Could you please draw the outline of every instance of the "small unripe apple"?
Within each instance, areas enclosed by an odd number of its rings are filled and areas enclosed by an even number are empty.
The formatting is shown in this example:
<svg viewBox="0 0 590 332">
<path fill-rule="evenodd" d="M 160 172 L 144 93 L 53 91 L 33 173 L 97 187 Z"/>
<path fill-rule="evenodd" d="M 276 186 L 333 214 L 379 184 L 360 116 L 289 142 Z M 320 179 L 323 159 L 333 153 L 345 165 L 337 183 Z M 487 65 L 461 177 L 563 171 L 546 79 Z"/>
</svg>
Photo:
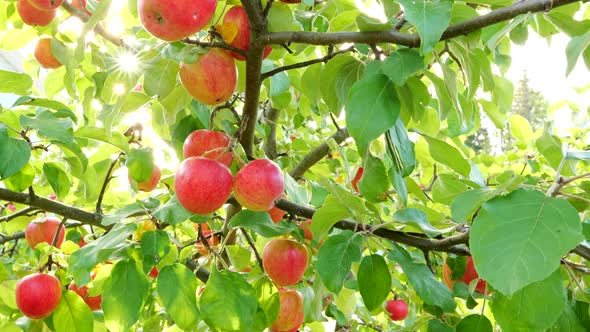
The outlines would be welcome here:
<svg viewBox="0 0 590 332">
<path fill-rule="evenodd" d="M 47 26 L 55 18 L 56 14 L 56 10 L 45 10 L 39 9 L 30 4 L 28 0 L 17 0 L 17 10 L 20 16 L 24 23 L 33 26 Z"/>
<path fill-rule="evenodd" d="M 456 280 L 452 280 L 452 272 L 450 268 L 445 261 L 443 265 L 443 278 L 445 283 L 450 290 L 453 290 L 454 284 L 456 282 L 464 282 L 468 287 L 471 282 L 480 277 L 475 269 L 472 256 L 467 256 L 467 263 L 465 271 L 462 277 Z M 476 283 L 475 291 L 481 294 L 486 294 L 486 281 L 481 279 Z"/>
<path fill-rule="evenodd" d="M 102 297 L 101 295 L 93 296 L 92 297 L 88 296 L 88 286 L 78 287 L 73 280 L 68 287 L 68 290 L 74 291 L 76 293 L 80 296 L 92 311 L 101 310 L 101 305 Z M 95 273 L 91 272 L 90 276 L 93 281 L 95 277 Z"/>
<path fill-rule="evenodd" d="M 287 212 L 275 206 L 272 207 L 272 208 L 266 211 L 270 216 L 272 220 L 275 224 L 279 223 L 283 218 L 286 213 Z"/>
<path fill-rule="evenodd" d="M 217 0 L 138 0 L 137 3 L 139 16 L 144 27 L 149 33 L 158 38 L 165 41 L 178 41 L 196 33 L 205 27 L 213 17 L 217 4 Z"/>
<path fill-rule="evenodd" d="M 26 316 L 32 319 L 42 319 L 48 317 L 56 308 L 60 302 L 62 294 L 62 288 L 58 279 L 51 275 L 40 273 L 35 273 L 25 277 L 18 282 L 16 288 L 16 303 L 21 312 Z"/>
<path fill-rule="evenodd" d="M 360 179 L 361 179 L 364 172 L 364 168 L 362 167 L 360 167 L 351 182 L 351 184 L 354 189 L 357 193 L 360 192 L 358 187 L 358 183 Z"/>
<path fill-rule="evenodd" d="M 225 150 L 229 147 L 230 141 L 229 136 L 222 132 L 213 131 L 211 130 L 201 129 L 193 132 L 185 139 L 183 147 L 183 155 L 185 159 L 191 157 L 202 157 L 219 161 L 228 167 L 230 167 L 233 160 L 232 154 Z"/>
<path fill-rule="evenodd" d="M 245 10 L 242 6 L 238 5 L 229 9 L 224 17 L 220 32 L 225 42 L 232 46 L 248 52 L 250 40 L 250 29 L 247 15 Z M 235 52 L 230 52 L 233 57 L 238 60 L 245 60 L 244 56 Z M 263 58 L 266 58 L 273 49 L 268 45 L 264 50 Z"/>
<path fill-rule="evenodd" d="M 33 220 L 29 223 L 25 231 L 25 237 L 30 247 L 34 249 L 38 244 L 44 242 L 50 245 L 53 243 L 53 240 L 60 224 L 60 220 L 54 217 L 44 217 Z M 56 247 L 59 248 L 64 240 L 65 232 L 65 228 L 61 226 L 58 236 Z"/>
<path fill-rule="evenodd" d="M 239 203 L 246 208 L 255 211 L 266 211 L 270 209 L 274 206 L 274 202 L 282 196 L 284 191 L 284 178 L 281 169 L 273 161 L 266 159 L 257 159 L 249 163 L 245 166 L 236 174 L 233 187 L 235 196 Z"/>
<path fill-rule="evenodd" d="M 137 185 L 138 190 L 146 192 L 150 192 L 156 188 L 160 180 L 161 176 L 161 171 L 159 167 L 155 165 L 154 166 L 150 178 L 145 181 L 141 182 L 138 182 Z M 129 178 L 130 182 L 132 181 L 130 176 Z"/>
<path fill-rule="evenodd" d="M 403 320 L 407 317 L 408 313 L 408 306 L 404 299 L 398 299 L 396 300 L 390 300 L 387 302 L 386 309 L 390 314 L 390 318 L 395 321 L 398 321 Z"/>
<path fill-rule="evenodd" d="M 54 10 L 58 8 L 63 2 L 63 0 L 28 0 L 30 4 L 39 9 L 44 10 Z"/>
<path fill-rule="evenodd" d="M 286 289 L 279 289 L 278 291 L 280 304 L 279 313 L 277 318 L 271 326 L 271 332 L 284 332 L 297 331 L 303 322 L 304 318 L 304 306 L 303 308 L 304 300 L 302 294 L 296 290 Z"/>
<path fill-rule="evenodd" d="M 156 266 L 154 266 L 150 271 L 148 275 L 152 278 L 154 278 L 154 279 L 158 277 L 159 273 L 159 272 Z"/>
<path fill-rule="evenodd" d="M 223 206 L 231 194 L 232 186 L 232 175 L 229 169 L 223 164 L 217 161 L 200 157 L 190 157 L 182 162 L 179 166 L 175 176 L 174 184 L 177 197 L 181 205 L 186 209 L 194 213 L 202 215 L 206 215 L 214 212 Z"/>
<path fill-rule="evenodd" d="M 289 239 L 273 239 L 266 244 L 263 250 L 262 259 L 264 269 L 272 281 L 278 286 L 286 286 L 298 283 L 302 278 L 308 264 L 308 254 L 306 248 L 297 242 Z"/>
<path fill-rule="evenodd" d="M 184 63 L 180 63 L 180 75 L 181 83 L 192 97 L 202 103 L 208 105 L 216 105 L 225 102 L 232 96 L 237 84 L 237 71 L 234 60 L 227 50 L 216 48 L 211 48 L 206 53 L 199 55 L 195 63 L 188 64 Z"/>
<path fill-rule="evenodd" d="M 40 38 L 38 41 L 34 51 L 34 56 L 41 66 L 42 67 L 48 69 L 52 69 L 60 67 L 62 65 L 53 54 L 51 47 L 51 38 Z"/>
</svg>

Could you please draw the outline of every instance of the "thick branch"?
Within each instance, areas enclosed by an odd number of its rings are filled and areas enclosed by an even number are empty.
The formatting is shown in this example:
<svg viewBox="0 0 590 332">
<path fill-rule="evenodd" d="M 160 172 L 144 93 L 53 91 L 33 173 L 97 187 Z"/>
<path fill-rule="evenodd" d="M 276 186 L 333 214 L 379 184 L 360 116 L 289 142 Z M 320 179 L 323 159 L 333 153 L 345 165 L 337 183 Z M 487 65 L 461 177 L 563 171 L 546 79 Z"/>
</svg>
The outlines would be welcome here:
<svg viewBox="0 0 590 332">
<path fill-rule="evenodd" d="M 362 43 L 367 44 L 386 43 L 390 43 L 412 47 L 420 47 L 420 37 L 416 34 L 401 33 L 393 29 L 391 30 L 376 32 L 342 32 L 330 33 L 308 32 L 276 32 L 270 33 L 264 38 L 268 44 L 298 43 L 304 43 L 316 45 L 332 45 L 346 43 Z M 491 11 L 487 14 L 453 25 L 446 29 L 441 38 L 441 40 L 449 39 L 476 31 L 482 28 L 501 22 L 506 21 L 525 13 L 547 11 L 554 8 L 576 2 L 579 0 L 531 0 L 519 2 L 510 6 Z"/>
<path fill-rule="evenodd" d="M 196 274 L 197 278 L 201 280 L 205 284 L 209 278 L 210 274 L 210 272 L 206 269 L 202 267 L 198 267 L 200 266 L 194 261 L 190 258 L 187 258 L 185 262 L 188 268 L 190 268 Z"/>
<path fill-rule="evenodd" d="M 318 162 L 328 154 L 330 150 L 328 143 L 329 139 L 334 139 L 337 144 L 342 144 L 341 143 L 350 136 L 346 128 L 341 128 L 326 141 L 317 147 L 308 154 L 291 170 L 290 175 L 295 179 L 301 178 L 306 171 Z"/>
<path fill-rule="evenodd" d="M 468 243 L 469 237 L 468 233 L 463 233 L 445 238 L 441 239 L 431 239 L 414 236 L 403 232 L 380 228 L 371 231 L 371 225 L 358 224 L 348 220 L 341 220 L 333 226 L 343 230 L 350 230 L 354 232 L 368 232 L 380 237 L 428 251 L 439 251 L 453 253 L 461 255 L 470 255 L 469 249 L 463 245 Z M 311 219 L 316 210 L 283 199 L 276 202 L 276 206 L 290 213 Z"/>
<path fill-rule="evenodd" d="M 582 257 L 586 259 L 586 260 L 590 260 L 590 248 L 589 248 L 586 246 L 582 245 L 579 245 L 571 251 Z"/>
<path fill-rule="evenodd" d="M 76 220 L 83 223 L 103 228 L 106 228 L 99 223 L 101 219 L 100 215 L 92 213 L 61 203 L 34 195 L 30 195 L 27 193 L 22 193 L 14 192 L 0 187 L 0 200 L 11 201 L 37 208 L 45 211 L 50 212 L 66 217 L 71 220 Z"/>
<path fill-rule="evenodd" d="M 321 58 L 311 60 L 293 64 L 280 67 L 264 73 L 262 75 L 263 80 L 274 75 L 283 71 L 305 67 L 310 66 L 314 64 L 327 62 L 336 56 L 345 53 L 350 52 L 355 50 L 354 45 L 345 49 L 334 52 L 331 47 L 327 55 Z"/>
</svg>

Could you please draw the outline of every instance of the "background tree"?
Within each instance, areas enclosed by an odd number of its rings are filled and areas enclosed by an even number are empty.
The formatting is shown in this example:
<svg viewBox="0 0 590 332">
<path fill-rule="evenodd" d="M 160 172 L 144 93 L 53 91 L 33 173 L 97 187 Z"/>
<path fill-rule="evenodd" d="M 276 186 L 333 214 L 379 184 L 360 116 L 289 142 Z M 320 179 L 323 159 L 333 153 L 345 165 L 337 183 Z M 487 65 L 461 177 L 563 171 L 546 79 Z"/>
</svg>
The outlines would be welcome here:
<svg viewBox="0 0 590 332">
<path fill-rule="evenodd" d="M 0 48 L 26 53 L 21 71 L 0 70 L 0 93 L 9 93 L 17 101 L 1 103 L 0 123 L 0 331 L 131 331 L 262 331 L 333 330 L 342 331 L 514 331 L 588 331 L 587 262 L 590 257 L 584 221 L 590 198 L 584 128 L 562 138 L 555 135 L 549 122 L 535 132 L 536 122 L 510 113 L 515 99 L 513 83 L 502 75 L 509 64 L 510 42 L 522 43 L 531 32 L 547 39 L 561 31 L 572 38 L 564 53 L 570 73 L 580 57 L 589 65 L 588 4 L 569 0 L 511 2 L 486 0 L 469 3 L 447 1 L 386 1 L 358 3 L 346 0 L 283 2 L 187 0 L 73 1 L 18 0 L 0 2 Z M 462 143 L 481 127 L 483 112 L 498 130 L 509 126 L 515 148 L 494 158 Z"/>
</svg>

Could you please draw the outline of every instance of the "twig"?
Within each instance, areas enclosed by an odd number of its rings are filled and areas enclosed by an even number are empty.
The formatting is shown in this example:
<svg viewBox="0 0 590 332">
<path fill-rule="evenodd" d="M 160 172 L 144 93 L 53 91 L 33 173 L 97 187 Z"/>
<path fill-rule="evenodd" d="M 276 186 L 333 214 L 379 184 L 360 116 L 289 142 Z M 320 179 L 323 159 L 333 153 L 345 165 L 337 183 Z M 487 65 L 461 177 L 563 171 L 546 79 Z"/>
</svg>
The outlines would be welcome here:
<svg viewBox="0 0 590 332">
<path fill-rule="evenodd" d="M 262 73 L 262 80 L 268 78 L 281 72 L 293 69 L 301 68 L 309 66 L 314 64 L 321 63 L 326 63 L 337 55 L 349 52 L 354 52 L 356 47 L 352 46 L 345 49 L 333 52 L 333 48 L 334 47 L 330 46 L 328 54 L 321 58 L 311 60 L 293 64 L 280 67 L 274 69 L 264 73 Z"/>
<path fill-rule="evenodd" d="M 187 38 L 182 40 L 182 42 L 207 48 L 220 48 L 228 50 L 239 54 L 243 56 L 247 56 L 247 52 L 241 49 L 237 48 L 225 43 L 220 41 L 216 42 L 203 42 L 198 40 Z"/>
<path fill-rule="evenodd" d="M 65 223 L 68 219 L 67 217 L 63 217 L 62 220 L 58 226 L 51 245 L 55 247 L 56 247 L 59 237 L 59 236 L 61 232 L 64 227 Z"/>
<path fill-rule="evenodd" d="M 97 201 L 96 208 L 95 210 L 97 214 L 102 214 L 102 210 L 101 206 L 106 190 L 108 184 L 112 178 L 112 173 L 115 166 L 118 161 L 124 153 L 120 152 L 117 156 L 112 162 L 107 172 Z"/>
<path fill-rule="evenodd" d="M 262 270 L 264 270 L 263 263 L 260 255 L 252 239 L 245 229 L 242 227 L 241 226 L 240 230 L 244 236 L 249 245 L 253 250 L 257 261 Z"/>
<path fill-rule="evenodd" d="M 9 215 L 0 218 L 0 223 L 5 222 L 7 222 L 18 217 L 23 216 L 32 216 L 42 212 L 43 211 L 39 211 L 39 209 L 32 207 L 28 207 Z"/>
</svg>

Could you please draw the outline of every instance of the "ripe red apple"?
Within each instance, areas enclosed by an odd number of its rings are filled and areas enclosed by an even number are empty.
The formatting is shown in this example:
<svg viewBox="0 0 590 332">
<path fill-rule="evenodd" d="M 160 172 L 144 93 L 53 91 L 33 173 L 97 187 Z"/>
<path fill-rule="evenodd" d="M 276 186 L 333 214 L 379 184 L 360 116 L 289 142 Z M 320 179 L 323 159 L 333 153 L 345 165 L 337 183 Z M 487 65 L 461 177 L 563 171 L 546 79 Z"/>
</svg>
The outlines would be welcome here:
<svg viewBox="0 0 590 332">
<path fill-rule="evenodd" d="M 233 186 L 235 196 L 239 203 L 246 208 L 255 211 L 266 211 L 270 209 L 274 206 L 274 201 L 278 199 L 283 195 L 284 189 L 284 178 L 281 169 L 273 161 L 266 159 L 259 159 L 250 162 L 245 166 L 236 174 Z"/>
<path fill-rule="evenodd" d="M 296 290 L 284 289 L 279 289 L 278 293 L 279 295 L 280 307 L 278 316 L 271 326 L 271 332 L 284 332 L 297 331 L 303 322 L 304 318 L 304 310 L 303 306 L 304 300 L 302 294 Z"/>
<path fill-rule="evenodd" d="M 238 5 L 230 8 L 224 17 L 220 32 L 225 42 L 232 46 L 248 52 L 250 40 L 250 27 L 245 9 L 242 6 Z M 230 52 L 233 57 L 238 60 L 245 60 L 245 56 L 234 52 Z M 273 49 L 268 45 L 264 50 L 263 58 L 266 58 Z"/>
<path fill-rule="evenodd" d="M 90 16 L 93 14 L 89 11 L 88 10 L 86 6 L 87 6 L 87 1 L 85 0 L 71 0 L 71 4 L 76 8 L 79 10 L 83 11 Z"/>
<path fill-rule="evenodd" d="M 39 9 L 44 10 L 54 10 L 58 8 L 63 2 L 63 0 L 28 0 L 30 4 Z"/>
<path fill-rule="evenodd" d="M 404 299 L 398 299 L 396 300 L 390 300 L 387 302 L 386 309 L 390 314 L 390 318 L 395 321 L 398 321 L 403 320 L 407 317 L 408 313 L 408 306 Z"/>
<path fill-rule="evenodd" d="M 452 277 L 452 272 L 450 268 L 445 261 L 443 265 L 443 278 L 445 283 L 450 290 L 453 290 L 454 282 L 462 282 L 469 286 L 471 282 L 479 277 L 477 272 L 475 269 L 472 256 L 467 256 L 467 263 L 464 275 L 459 279 L 455 280 L 451 279 Z M 486 280 L 479 280 L 476 286 L 475 291 L 481 294 L 486 294 Z"/>
<path fill-rule="evenodd" d="M 219 161 L 229 167 L 231 166 L 233 160 L 232 153 L 225 151 L 228 147 L 230 143 L 230 138 L 225 133 L 203 129 L 192 132 L 184 141 L 183 150 L 184 159 L 191 157 L 202 157 Z"/>
<path fill-rule="evenodd" d="M 56 14 L 56 10 L 45 10 L 39 9 L 35 7 L 27 0 L 17 0 L 17 10 L 23 22 L 29 25 L 34 26 L 46 26 L 54 19 Z"/>
<path fill-rule="evenodd" d="M 219 237 L 211 234 L 213 234 L 213 231 L 212 231 L 207 223 L 203 223 L 201 227 L 202 227 L 202 231 L 203 235 L 207 240 L 209 247 L 215 247 L 219 245 Z M 207 248 L 201 241 L 197 241 L 196 246 L 197 252 L 203 256 L 205 256 L 209 253 Z M 193 224 L 194 229 L 198 232 L 198 224 Z"/>
<path fill-rule="evenodd" d="M 34 51 L 34 56 L 41 66 L 42 67 L 48 69 L 52 69 L 60 67 L 62 65 L 53 54 L 51 47 L 51 38 L 44 37 L 46 38 L 40 38 L 38 41 Z"/>
<path fill-rule="evenodd" d="M 154 36 L 165 41 L 175 41 L 183 39 L 199 31 L 207 25 L 214 15 L 217 4 L 217 0 L 137 0 L 138 11 L 142 24 L 147 31 Z"/>
<path fill-rule="evenodd" d="M 51 245 L 60 224 L 60 220 L 54 217 L 43 217 L 34 220 L 29 223 L 25 231 L 25 237 L 30 247 L 34 249 L 38 244 L 43 242 L 47 243 Z M 62 226 L 60 229 L 56 246 L 58 248 L 60 247 L 64 239 L 65 233 L 65 228 Z"/>
<path fill-rule="evenodd" d="M 21 312 L 26 316 L 32 319 L 42 319 L 48 317 L 56 308 L 60 302 L 62 294 L 62 288 L 58 279 L 51 275 L 40 273 L 35 273 L 25 277 L 18 282 L 16 288 L 16 303 Z"/>
<path fill-rule="evenodd" d="M 137 187 L 139 191 L 149 192 L 155 189 L 157 186 L 161 177 L 161 171 L 158 166 L 154 165 L 151 176 L 148 180 L 138 183 L 137 182 Z M 131 182 L 131 177 L 130 180 Z"/>
<path fill-rule="evenodd" d="M 200 157 L 190 157 L 181 163 L 176 173 L 174 182 L 176 194 L 179 201 L 184 208 L 196 214 L 205 215 L 212 213 L 220 208 L 226 202 L 230 195 L 232 188 L 232 175 L 229 169 L 224 165 L 217 161 Z"/>
<path fill-rule="evenodd" d="M 282 210 L 275 206 L 272 207 L 272 208 L 266 211 L 270 216 L 273 222 L 276 224 L 280 222 L 285 214 L 286 214 L 286 211 Z"/>
<path fill-rule="evenodd" d="M 302 278 L 308 264 L 308 254 L 306 248 L 297 242 L 289 239 L 273 239 L 264 246 L 262 257 L 263 266 L 265 271 L 273 282 L 279 286 L 286 286 L 298 283 Z"/>
<path fill-rule="evenodd" d="M 154 278 L 154 279 L 158 277 L 159 273 L 159 272 L 156 266 L 154 266 L 150 271 L 148 275 L 152 278 Z"/>
<path fill-rule="evenodd" d="M 311 240 L 313 239 L 313 235 L 309 227 L 311 225 L 312 221 L 311 219 L 307 219 L 297 225 L 303 230 L 304 234 L 304 238 L 307 240 Z"/>
<path fill-rule="evenodd" d="M 353 187 L 356 192 L 360 192 L 358 185 L 359 180 L 361 179 L 364 172 L 364 168 L 362 167 L 360 167 L 351 182 L 352 187 Z"/>
<path fill-rule="evenodd" d="M 68 290 L 74 291 L 76 293 L 80 296 L 92 311 L 100 310 L 101 306 L 102 296 L 100 295 L 95 296 L 91 297 L 88 296 L 88 290 L 87 286 L 78 287 L 73 280 L 68 287 Z M 95 276 L 95 272 L 91 272 L 91 279 L 94 280 Z"/>
<path fill-rule="evenodd" d="M 209 105 L 216 105 L 225 102 L 232 96 L 237 84 L 237 72 L 234 60 L 227 50 L 216 48 L 211 48 L 206 53 L 199 55 L 195 63 L 190 64 L 184 63 L 180 63 L 180 76 L 182 84 L 190 95 L 201 103 Z"/>
</svg>

